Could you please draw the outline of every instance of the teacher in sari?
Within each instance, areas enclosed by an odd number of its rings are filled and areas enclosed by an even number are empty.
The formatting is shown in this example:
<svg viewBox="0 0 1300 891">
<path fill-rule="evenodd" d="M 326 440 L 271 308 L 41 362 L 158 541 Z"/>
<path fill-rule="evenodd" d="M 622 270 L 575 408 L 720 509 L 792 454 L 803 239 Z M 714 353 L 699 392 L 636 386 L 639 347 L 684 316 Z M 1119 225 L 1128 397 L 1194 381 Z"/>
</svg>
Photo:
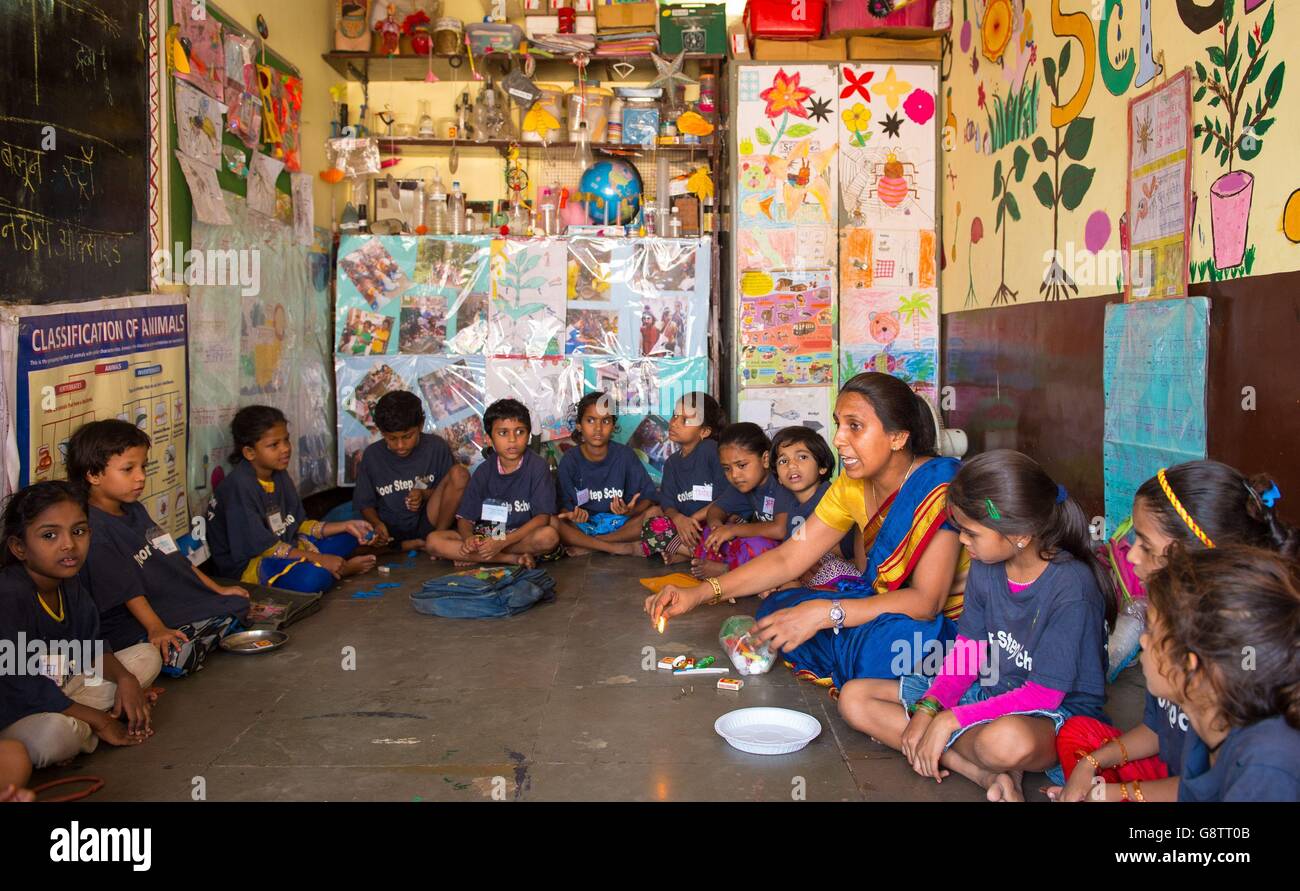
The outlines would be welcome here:
<svg viewBox="0 0 1300 891">
<path fill-rule="evenodd" d="M 954 639 L 969 559 L 949 518 L 945 490 L 959 468 L 958 460 L 937 456 L 934 420 L 927 403 L 898 378 L 870 371 L 849 379 L 838 395 L 834 416 L 837 428 L 833 441 L 843 468 L 807 522 L 778 547 L 719 577 L 688 587 L 667 586 L 645 600 L 645 608 L 654 624 L 704 605 L 767 592 L 803 575 L 856 525 L 862 532 L 865 567 L 861 579 L 841 580 L 835 588 L 794 588 L 773 593 L 758 607 L 755 637 L 782 653 L 797 674 L 834 690 L 855 678 L 886 678 L 908 673 L 935 645 Z"/>
</svg>

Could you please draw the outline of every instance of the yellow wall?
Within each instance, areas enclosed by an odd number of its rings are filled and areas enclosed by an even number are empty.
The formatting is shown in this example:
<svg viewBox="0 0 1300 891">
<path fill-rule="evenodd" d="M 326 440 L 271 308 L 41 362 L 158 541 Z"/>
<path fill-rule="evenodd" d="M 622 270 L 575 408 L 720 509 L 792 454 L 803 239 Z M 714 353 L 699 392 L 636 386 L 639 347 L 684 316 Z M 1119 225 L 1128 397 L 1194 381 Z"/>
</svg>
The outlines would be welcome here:
<svg viewBox="0 0 1300 891">
<path fill-rule="evenodd" d="M 951 55 L 945 61 L 949 138 L 944 159 L 944 312 L 1047 299 L 1053 295 L 1040 292 L 1056 226 L 1056 244 L 1079 287 L 1054 295 L 1078 297 L 1116 293 L 1114 275 L 1086 283 L 1096 246 L 1106 259 L 1119 250 L 1119 222 L 1126 205 L 1127 101 L 1162 83 L 1159 74 L 1143 84 L 1142 0 L 955 0 Z M 1284 232 L 1284 209 L 1300 185 L 1294 149 L 1300 142 L 1300 120 L 1294 71 L 1273 72 L 1284 62 L 1295 68 L 1294 48 L 1300 45 L 1300 4 L 1275 0 L 1227 0 L 1234 12 L 1226 37 L 1239 30 L 1240 80 L 1246 80 L 1250 59 L 1250 37 L 1273 10 L 1274 25 L 1257 78 L 1246 86 L 1240 102 L 1254 104 L 1274 76 L 1281 85 L 1278 100 L 1263 118 L 1275 120 L 1258 138 L 1255 157 L 1233 156 L 1232 167 L 1254 176 L 1245 262 L 1226 271 L 1215 268 L 1215 233 L 1211 221 L 1211 185 L 1228 169 L 1194 137 L 1192 189 L 1199 196 L 1191 236 L 1192 281 L 1300 270 L 1300 198 L 1293 202 Z M 1207 47 L 1223 45 L 1216 21 L 1199 34 L 1179 14 L 1216 5 L 1208 0 L 1151 0 L 1152 61 L 1170 75 L 1191 66 L 1194 95 L 1198 86 L 1195 63 L 1213 68 Z M 1091 181 L 1076 208 L 1047 209 L 1033 186 L 1044 172 L 1054 176 L 1053 159 L 1037 160 L 1033 142 L 1042 136 L 1051 150 L 1075 120 L 1093 122 L 1090 144 L 1077 160 L 1063 155 L 1060 170 L 1079 164 L 1070 180 Z M 1037 102 L 1026 102 L 1025 123 L 1004 146 L 982 150 L 997 96 L 1004 101 L 1021 87 L 1031 99 L 1033 80 L 1038 79 Z M 1018 147 L 1030 153 L 1022 180 L 1010 183 L 1020 219 L 1010 213 L 999 230 L 993 181 L 996 165 L 1012 170 Z M 1045 80 L 1044 60 L 1051 59 L 1057 67 L 1068 43 L 1070 54 L 1064 77 L 1059 78 L 1059 111 Z M 1208 93 L 1193 105 L 1193 122 L 1228 118 Z M 989 17 L 1010 13 L 1010 39 L 1001 53 Z M 1077 148 L 1087 123 L 1076 123 Z"/>
</svg>

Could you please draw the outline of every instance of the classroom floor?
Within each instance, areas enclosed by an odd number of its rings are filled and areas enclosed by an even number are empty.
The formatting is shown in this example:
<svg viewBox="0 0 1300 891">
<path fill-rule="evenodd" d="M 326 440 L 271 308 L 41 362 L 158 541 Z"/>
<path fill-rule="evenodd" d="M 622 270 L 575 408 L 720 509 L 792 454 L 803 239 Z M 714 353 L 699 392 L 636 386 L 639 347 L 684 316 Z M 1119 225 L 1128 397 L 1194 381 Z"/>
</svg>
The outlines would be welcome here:
<svg viewBox="0 0 1300 891">
<path fill-rule="evenodd" d="M 683 652 L 725 659 L 716 639 L 721 620 L 757 601 L 700 610 L 670 622 L 665 636 L 657 635 L 642 612 L 640 577 L 664 573 L 661 565 L 636 558 L 590 556 L 547 565 L 558 584 L 558 600 L 507 620 L 452 620 L 421 616 L 407 599 L 424 578 L 448 570 L 421 557 L 416 566 L 352 581 L 326 596 L 321 611 L 290 627 L 288 645 L 261 657 L 214 653 L 205 669 L 190 679 L 160 681 L 166 690 L 155 713 L 156 735 L 140 747 L 101 750 L 33 778 L 34 784 L 63 775 L 94 774 L 107 782 L 92 800 L 190 800 L 201 778 L 207 800 L 270 801 L 297 800 L 484 801 L 496 796 L 522 800 L 789 800 L 800 780 L 808 801 L 979 800 L 983 792 L 957 776 L 939 785 L 916 776 L 900 756 L 846 726 L 825 690 L 797 680 L 780 665 L 733 694 L 716 690 L 714 677 L 686 684 L 666 671 L 643 671 L 643 647 L 655 647 L 657 656 Z M 822 724 L 823 733 L 801 752 L 783 756 L 755 756 L 732 749 L 713 730 L 714 719 L 729 710 L 763 704 L 812 713 Z M 1107 712 L 1124 727 L 1141 717 L 1141 671 L 1131 667 L 1112 690 Z M 374 599 L 353 599 L 353 593 L 390 581 L 403 585 Z M 343 647 L 355 647 L 355 671 L 342 671 Z M 1025 790 L 1033 801 L 1044 778 L 1027 776 Z"/>
</svg>

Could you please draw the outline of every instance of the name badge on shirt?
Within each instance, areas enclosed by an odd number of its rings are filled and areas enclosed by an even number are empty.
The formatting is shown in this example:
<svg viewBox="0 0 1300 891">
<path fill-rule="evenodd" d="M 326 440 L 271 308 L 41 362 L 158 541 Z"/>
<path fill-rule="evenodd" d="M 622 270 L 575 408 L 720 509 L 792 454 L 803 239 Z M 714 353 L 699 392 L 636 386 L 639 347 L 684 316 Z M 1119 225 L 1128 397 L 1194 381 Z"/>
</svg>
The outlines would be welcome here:
<svg viewBox="0 0 1300 891">
<path fill-rule="evenodd" d="M 158 551 L 164 554 L 172 554 L 177 553 L 179 549 L 171 535 L 160 528 L 154 525 L 148 532 L 146 537 L 150 544 Z"/>
<path fill-rule="evenodd" d="M 584 488 L 576 491 L 576 506 L 582 506 L 590 501 L 590 494 L 589 490 Z"/>
<path fill-rule="evenodd" d="M 713 488 L 712 484 L 705 484 L 703 485 L 697 484 L 693 486 L 691 500 L 701 502 L 712 502 L 713 498 Z"/>
<path fill-rule="evenodd" d="M 775 498 L 772 496 L 765 496 L 763 502 L 763 514 L 769 516 L 773 516 L 775 512 Z"/>
<path fill-rule="evenodd" d="M 38 656 L 39 674 L 51 680 L 62 688 L 75 674 L 74 665 L 66 654 L 43 654 Z"/>
<path fill-rule="evenodd" d="M 273 533 L 278 536 L 284 533 L 287 527 L 279 510 L 273 510 L 267 514 L 267 519 L 269 527 Z"/>
<path fill-rule="evenodd" d="M 197 549 L 190 552 L 187 556 L 192 565 L 199 566 L 209 559 L 210 555 L 210 550 L 206 542 L 202 542 Z"/>
<path fill-rule="evenodd" d="M 503 524 L 508 523 L 510 511 L 510 506 L 507 502 L 494 500 L 485 500 L 482 505 L 481 512 L 481 520 L 485 522 Z"/>
</svg>

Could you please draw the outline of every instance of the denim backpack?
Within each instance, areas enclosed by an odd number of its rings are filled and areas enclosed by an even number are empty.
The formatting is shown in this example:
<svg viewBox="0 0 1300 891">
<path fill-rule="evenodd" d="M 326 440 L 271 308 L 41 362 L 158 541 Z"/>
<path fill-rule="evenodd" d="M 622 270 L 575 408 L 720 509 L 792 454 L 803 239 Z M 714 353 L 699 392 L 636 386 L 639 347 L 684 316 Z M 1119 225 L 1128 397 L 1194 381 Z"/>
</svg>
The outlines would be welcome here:
<svg viewBox="0 0 1300 891">
<path fill-rule="evenodd" d="M 555 599 L 555 581 L 545 572 L 538 569 L 526 569 L 518 566 L 470 568 L 426 581 L 418 592 L 411 595 L 412 605 L 420 613 L 449 618 L 491 618 L 511 616 L 522 612 L 539 603 Z"/>
</svg>

